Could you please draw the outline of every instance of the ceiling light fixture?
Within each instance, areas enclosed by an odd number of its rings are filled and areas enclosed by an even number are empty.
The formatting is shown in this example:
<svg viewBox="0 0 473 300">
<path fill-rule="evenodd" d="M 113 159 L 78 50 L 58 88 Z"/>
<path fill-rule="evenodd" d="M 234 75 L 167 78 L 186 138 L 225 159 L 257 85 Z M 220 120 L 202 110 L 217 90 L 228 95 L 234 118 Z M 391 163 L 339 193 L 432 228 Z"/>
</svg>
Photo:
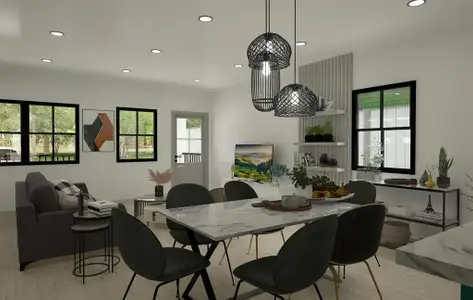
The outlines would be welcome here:
<svg viewBox="0 0 473 300">
<path fill-rule="evenodd" d="M 410 0 L 407 5 L 410 7 L 419 7 L 423 5 L 428 1 L 426 0 Z"/>
<path fill-rule="evenodd" d="M 193 81 L 194 83 L 198 83 L 201 81 L 198 79 L 194 79 Z"/>
<path fill-rule="evenodd" d="M 402 94 L 398 92 L 397 92 L 393 94 L 396 96 L 400 96 Z"/>
<path fill-rule="evenodd" d="M 54 36 L 61 37 L 65 35 L 63 32 L 57 31 L 50 31 L 50 34 Z"/>
<path fill-rule="evenodd" d="M 162 53 L 162 50 L 158 49 L 153 49 L 150 51 L 154 54 L 158 54 Z"/>
<path fill-rule="evenodd" d="M 237 68 L 241 68 L 244 66 L 241 64 L 235 64 L 234 67 Z"/>
<path fill-rule="evenodd" d="M 213 17 L 212 17 L 208 15 L 203 15 L 198 17 L 199 21 L 204 22 L 211 22 L 213 21 Z"/>
<path fill-rule="evenodd" d="M 129 69 L 123 69 L 122 72 L 125 73 L 131 73 L 131 70 Z"/>
<path fill-rule="evenodd" d="M 47 63 L 52 63 L 52 59 L 46 58 L 42 58 L 41 61 Z"/>
<path fill-rule="evenodd" d="M 300 46 L 306 46 L 307 44 L 307 42 L 305 41 L 299 41 L 296 43 L 296 46 L 302 47 Z"/>
</svg>

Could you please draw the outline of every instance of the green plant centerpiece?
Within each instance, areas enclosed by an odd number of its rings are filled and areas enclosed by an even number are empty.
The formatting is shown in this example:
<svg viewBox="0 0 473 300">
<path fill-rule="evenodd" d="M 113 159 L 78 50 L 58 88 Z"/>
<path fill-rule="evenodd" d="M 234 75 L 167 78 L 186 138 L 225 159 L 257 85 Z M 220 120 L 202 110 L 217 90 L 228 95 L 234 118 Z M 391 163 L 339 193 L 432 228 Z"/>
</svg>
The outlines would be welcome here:
<svg viewBox="0 0 473 300">
<path fill-rule="evenodd" d="M 312 179 L 308 176 L 306 168 L 303 166 L 295 166 L 291 171 L 287 172 L 287 174 L 296 188 L 300 187 L 300 188 L 304 189 L 307 187 L 312 185 Z"/>
<path fill-rule="evenodd" d="M 438 172 L 439 172 L 439 176 L 437 178 L 437 186 L 440 188 L 448 188 L 450 185 L 450 177 L 448 177 L 448 171 L 451 167 L 453 163 L 454 158 L 448 158 L 447 155 L 445 148 L 442 146 L 440 150 L 439 157 L 439 162 L 437 166 Z"/>
</svg>

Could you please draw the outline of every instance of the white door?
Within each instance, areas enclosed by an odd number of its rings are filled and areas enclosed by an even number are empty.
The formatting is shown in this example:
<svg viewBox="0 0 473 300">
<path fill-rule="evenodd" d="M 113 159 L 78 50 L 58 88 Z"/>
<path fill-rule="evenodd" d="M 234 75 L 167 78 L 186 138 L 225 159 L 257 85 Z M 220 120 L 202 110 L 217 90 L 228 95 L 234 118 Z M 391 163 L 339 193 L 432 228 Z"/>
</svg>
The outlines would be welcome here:
<svg viewBox="0 0 473 300">
<path fill-rule="evenodd" d="M 182 183 L 196 183 L 208 187 L 208 114 L 204 113 L 178 112 L 172 112 L 172 119 L 172 186 Z"/>
</svg>

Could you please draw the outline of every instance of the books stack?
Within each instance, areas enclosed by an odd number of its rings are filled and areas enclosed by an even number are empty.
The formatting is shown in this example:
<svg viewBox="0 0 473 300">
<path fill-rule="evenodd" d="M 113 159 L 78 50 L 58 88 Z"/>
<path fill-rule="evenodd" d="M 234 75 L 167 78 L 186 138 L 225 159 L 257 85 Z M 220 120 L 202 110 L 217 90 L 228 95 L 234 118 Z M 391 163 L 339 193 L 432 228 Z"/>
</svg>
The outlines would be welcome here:
<svg viewBox="0 0 473 300">
<path fill-rule="evenodd" d="M 110 215 L 113 208 L 117 208 L 118 207 L 118 203 L 105 200 L 101 200 L 103 201 L 97 201 L 89 202 L 88 207 L 89 211 L 99 216 L 101 216 Z"/>
<path fill-rule="evenodd" d="M 441 213 L 435 213 L 419 212 L 415 212 L 415 217 L 421 219 L 429 221 L 440 222 L 441 222 L 443 218 L 443 214 Z"/>
</svg>

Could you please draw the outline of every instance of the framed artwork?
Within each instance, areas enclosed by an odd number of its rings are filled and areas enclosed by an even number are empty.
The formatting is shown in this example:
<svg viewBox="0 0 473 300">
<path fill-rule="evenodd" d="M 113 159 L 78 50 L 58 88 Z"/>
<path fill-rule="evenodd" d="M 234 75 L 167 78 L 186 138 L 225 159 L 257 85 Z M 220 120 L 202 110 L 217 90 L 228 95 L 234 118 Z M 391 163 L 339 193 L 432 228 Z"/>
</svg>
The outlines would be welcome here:
<svg viewBox="0 0 473 300">
<path fill-rule="evenodd" d="M 83 135 L 82 148 L 83 152 L 114 152 L 115 148 L 114 136 L 115 128 L 115 116 L 114 111 L 106 110 L 83 109 L 82 112 Z"/>
</svg>

